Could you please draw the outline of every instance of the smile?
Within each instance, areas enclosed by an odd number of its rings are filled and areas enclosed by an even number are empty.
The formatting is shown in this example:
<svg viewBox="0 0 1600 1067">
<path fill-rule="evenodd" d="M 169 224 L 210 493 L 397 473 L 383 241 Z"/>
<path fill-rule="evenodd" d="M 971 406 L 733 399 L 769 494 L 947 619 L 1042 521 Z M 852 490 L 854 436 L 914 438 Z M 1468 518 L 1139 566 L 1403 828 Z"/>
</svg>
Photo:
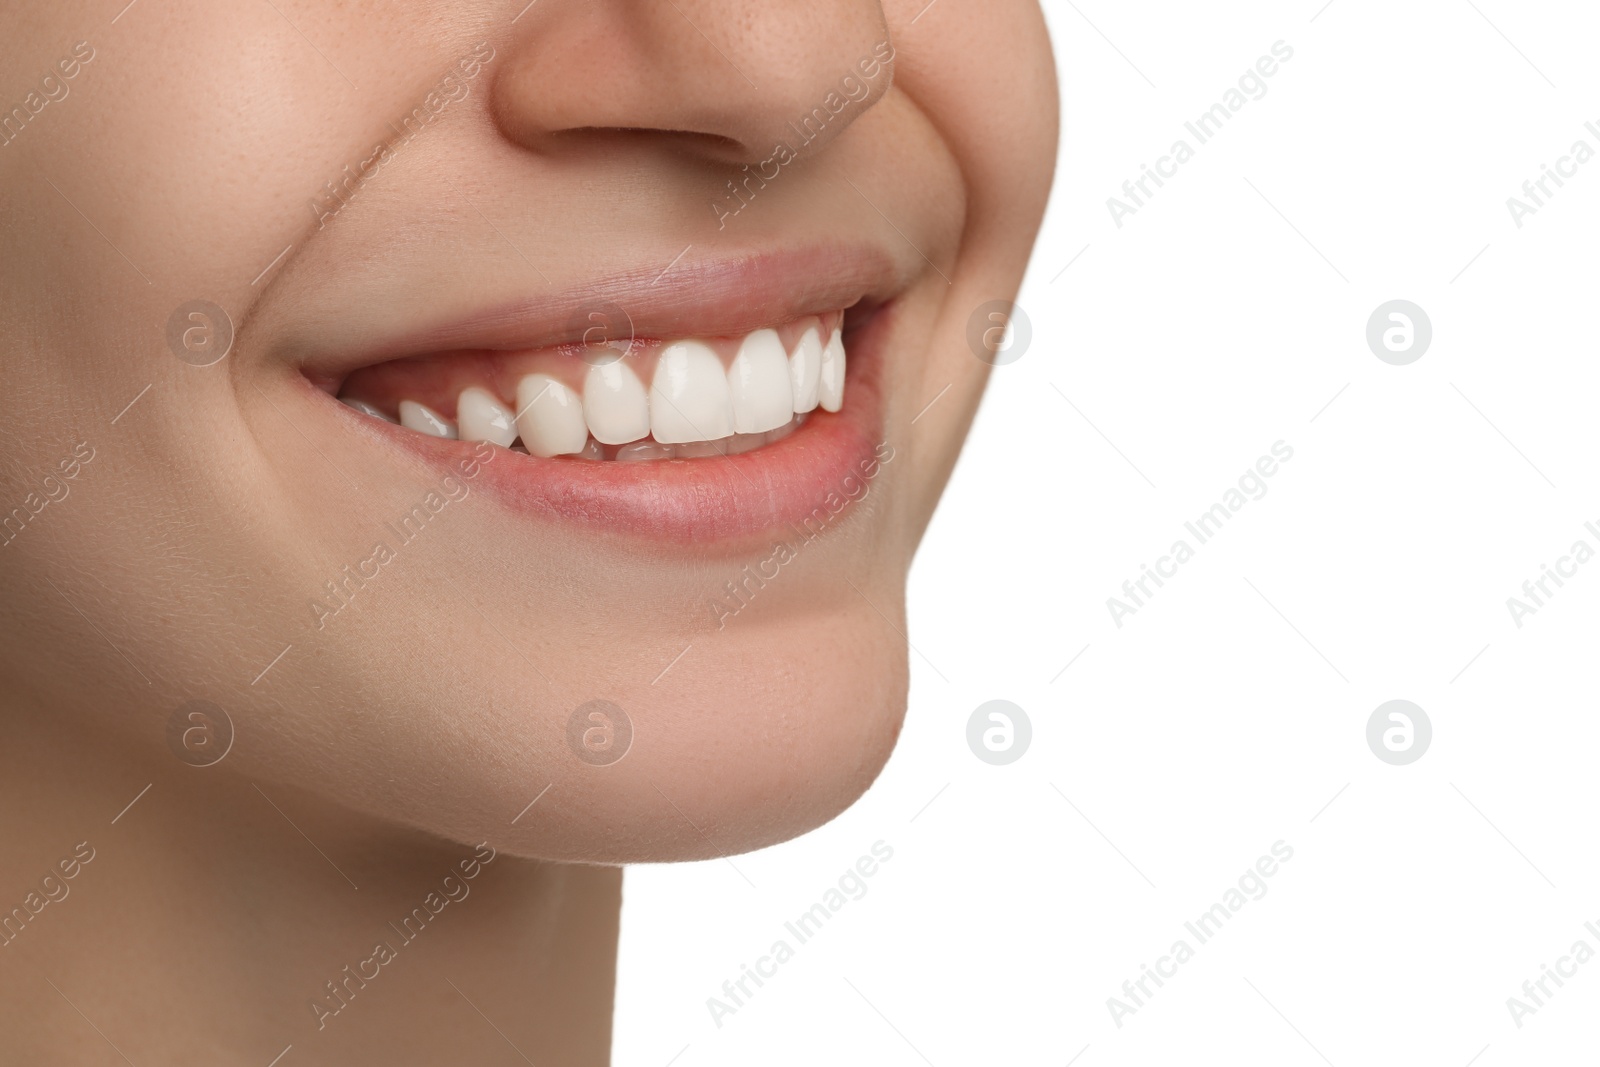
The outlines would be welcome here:
<svg viewBox="0 0 1600 1067">
<path fill-rule="evenodd" d="M 588 461 L 643 462 L 743 454 L 789 436 L 817 409 L 837 413 L 843 406 L 847 355 L 841 336 L 842 311 L 809 316 L 733 338 L 644 341 L 632 338 L 593 344 L 578 343 L 524 353 L 394 361 L 363 370 L 345 382 L 339 399 L 358 412 L 434 437 L 495 444 L 543 458 L 566 456 Z"/>
<path fill-rule="evenodd" d="M 407 336 L 299 360 L 304 381 L 365 438 L 388 443 L 440 466 L 455 466 L 484 443 L 509 450 L 505 461 L 483 467 L 484 494 L 515 510 L 656 540 L 740 545 L 801 523 L 874 461 L 884 421 L 880 383 L 895 297 L 903 287 L 888 261 L 868 251 L 830 249 L 687 266 L 665 281 L 627 279 L 596 291 L 490 308 L 459 322 L 414 330 Z M 584 329 L 581 308 L 598 303 L 617 311 L 605 336 Z"/>
</svg>

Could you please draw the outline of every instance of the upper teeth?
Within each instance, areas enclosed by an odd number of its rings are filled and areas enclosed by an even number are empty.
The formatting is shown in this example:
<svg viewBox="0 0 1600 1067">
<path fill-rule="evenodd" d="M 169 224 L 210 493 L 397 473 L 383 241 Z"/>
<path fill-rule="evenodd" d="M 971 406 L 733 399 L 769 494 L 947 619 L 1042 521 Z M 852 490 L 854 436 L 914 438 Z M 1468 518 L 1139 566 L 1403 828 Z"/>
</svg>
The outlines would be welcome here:
<svg viewBox="0 0 1600 1067">
<path fill-rule="evenodd" d="M 456 423 L 447 420 L 431 409 L 419 403 L 408 400 L 402 400 L 399 405 L 399 416 L 401 424 L 407 427 L 430 435 L 454 439 L 458 437 L 458 429 Z"/>
<path fill-rule="evenodd" d="M 777 330 L 760 328 L 742 339 L 727 369 L 712 346 L 700 340 L 678 340 L 661 347 L 648 390 L 626 358 L 588 368 L 580 392 L 548 373 L 528 373 L 517 382 L 514 410 L 488 389 L 474 385 L 460 392 L 454 423 L 418 402 L 403 399 L 399 405 L 399 424 L 421 433 L 510 446 L 518 439 L 533 456 L 600 455 L 599 445 L 622 446 L 618 459 L 656 458 L 752 448 L 761 435 L 788 429 L 797 417 L 818 407 L 834 413 L 842 408 L 846 355 L 837 325 L 824 344 L 820 323 L 813 319 L 787 352 Z M 725 445 L 672 449 L 698 442 L 722 442 L 737 435 L 739 449 Z M 384 418 L 378 410 L 360 400 L 345 400 L 358 410 Z"/>
</svg>

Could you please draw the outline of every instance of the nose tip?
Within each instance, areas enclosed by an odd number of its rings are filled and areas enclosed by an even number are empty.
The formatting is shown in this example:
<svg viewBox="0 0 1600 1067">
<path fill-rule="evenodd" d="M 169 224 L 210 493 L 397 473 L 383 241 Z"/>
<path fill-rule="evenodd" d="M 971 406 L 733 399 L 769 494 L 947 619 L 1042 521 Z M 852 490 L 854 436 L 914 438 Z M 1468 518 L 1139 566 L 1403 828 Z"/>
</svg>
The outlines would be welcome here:
<svg viewBox="0 0 1600 1067">
<path fill-rule="evenodd" d="M 805 5 L 755 4 L 718 0 L 601 0 L 587 4 L 538 4 L 528 12 L 493 87 L 496 119 L 506 137 L 534 151 L 549 150 L 558 140 L 587 133 L 646 133 L 670 138 L 678 149 L 725 161 L 753 162 L 770 156 L 778 141 L 808 153 L 831 141 L 883 96 L 892 81 L 893 48 L 878 0 L 823 0 Z"/>
</svg>

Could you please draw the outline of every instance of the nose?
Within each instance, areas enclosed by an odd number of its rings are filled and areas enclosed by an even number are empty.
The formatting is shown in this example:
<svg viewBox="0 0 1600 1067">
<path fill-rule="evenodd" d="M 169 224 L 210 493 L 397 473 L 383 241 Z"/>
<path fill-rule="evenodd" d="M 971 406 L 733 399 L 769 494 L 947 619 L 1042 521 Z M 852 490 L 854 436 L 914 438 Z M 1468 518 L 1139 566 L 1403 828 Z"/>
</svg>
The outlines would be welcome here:
<svg viewBox="0 0 1600 1067">
<path fill-rule="evenodd" d="M 530 150 L 544 153 L 585 135 L 617 134 L 668 141 L 675 148 L 720 161 L 742 163 L 768 157 L 779 142 L 807 155 L 840 134 L 885 94 L 892 79 L 893 49 L 879 0 L 809 0 L 805 4 L 755 0 L 598 0 L 584 4 L 544 0 L 525 10 L 493 86 L 495 118 L 505 136 Z"/>
</svg>

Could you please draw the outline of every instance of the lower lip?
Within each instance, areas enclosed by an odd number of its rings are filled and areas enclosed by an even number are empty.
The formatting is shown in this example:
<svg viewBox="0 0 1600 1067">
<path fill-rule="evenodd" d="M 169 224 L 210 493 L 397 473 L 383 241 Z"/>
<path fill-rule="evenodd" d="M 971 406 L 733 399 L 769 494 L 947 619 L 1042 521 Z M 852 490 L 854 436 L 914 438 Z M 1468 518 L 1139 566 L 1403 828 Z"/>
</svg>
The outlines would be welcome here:
<svg viewBox="0 0 1600 1067">
<path fill-rule="evenodd" d="M 883 407 L 880 378 L 890 307 L 884 306 L 849 333 L 845 407 L 838 413 L 813 410 L 804 424 L 783 439 L 749 452 L 730 456 L 642 462 L 589 461 L 566 458 L 545 459 L 498 448 L 493 462 L 481 465 L 474 485 L 514 510 L 657 541 L 695 543 L 742 541 L 800 524 L 820 509 L 831 518 L 826 501 L 850 496 L 854 484 L 871 476 L 882 435 Z M 374 427 L 420 456 L 453 472 L 476 455 L 477 443 L 436 438 L 384 423 Z M 376 423 L 339 404 L 345 416 Z"/>
</svg>

